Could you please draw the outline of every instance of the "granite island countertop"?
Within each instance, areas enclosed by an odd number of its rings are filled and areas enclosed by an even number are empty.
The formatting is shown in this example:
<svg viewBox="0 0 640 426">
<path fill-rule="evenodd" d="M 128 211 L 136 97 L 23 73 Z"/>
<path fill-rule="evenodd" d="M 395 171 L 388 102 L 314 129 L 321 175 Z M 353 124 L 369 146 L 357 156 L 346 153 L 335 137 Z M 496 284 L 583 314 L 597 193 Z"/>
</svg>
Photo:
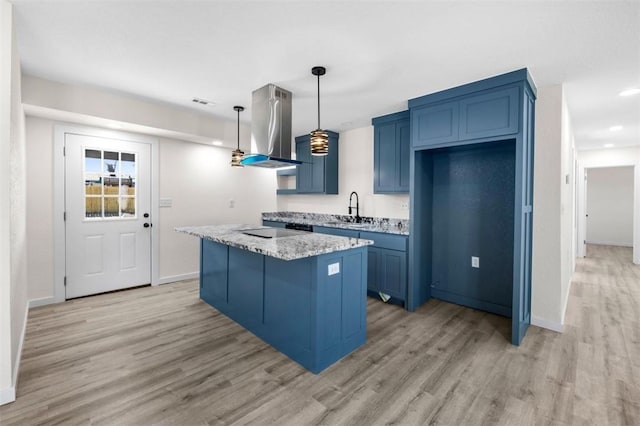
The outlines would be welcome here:
<svg viewBox="0 0 640 426">
<path fill-rule="evenodd" d="M 378 217 L 362 217 L 362 223 L 356 223 L 353 216 L 344 215 L 296 212 L 262 212 L 262 220 L 288 223 L 292 223 L 336 228 L 370 232 L 375 232 L 402 235 L 409 236 L 409 219 L 402 219 Z"/>
<path fill-rule="evenodd" d="M 191 235 L 234 247 L 284 260 L 292 260 L 361 247 L 373 244 L 371 240 L 343 237 L 303 231 L 295 231 L 294 235 L 276 238 L 263 238 L 245 234 L 241 231 L 270 228 L 263 226 L 240 224 L 195 226 L 176 227 L 175 231 Z"/>
</svg>

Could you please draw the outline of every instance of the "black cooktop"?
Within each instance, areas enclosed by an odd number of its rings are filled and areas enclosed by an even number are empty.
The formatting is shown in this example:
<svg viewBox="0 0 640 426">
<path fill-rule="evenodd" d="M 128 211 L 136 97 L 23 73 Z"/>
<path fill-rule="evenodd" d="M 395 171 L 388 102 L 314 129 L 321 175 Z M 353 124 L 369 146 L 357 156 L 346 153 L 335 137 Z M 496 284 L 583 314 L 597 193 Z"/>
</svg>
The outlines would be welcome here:
<svg viewBox="0 0 640 426">
<path fill-rule="evenodd" d="M 242 231 L 244 234 L 264 238 L 275 238 L 286 237 L 305 234 L 307 232 L 288 229 L 278 228 L 263 228 L 261 229 L 251 229 Z"/>
</svg>

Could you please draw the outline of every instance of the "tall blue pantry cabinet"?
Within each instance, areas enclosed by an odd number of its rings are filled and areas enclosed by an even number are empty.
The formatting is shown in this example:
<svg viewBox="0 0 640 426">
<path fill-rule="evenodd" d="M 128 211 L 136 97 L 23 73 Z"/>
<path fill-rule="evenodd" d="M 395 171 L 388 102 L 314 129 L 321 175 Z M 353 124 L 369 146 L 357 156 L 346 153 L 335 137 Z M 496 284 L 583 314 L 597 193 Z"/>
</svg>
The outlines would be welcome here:
<svg viewBox="0 0 640 426">
<path fill-rule="evenodd" d="M 535 86 L 526 68 L 505 74 L 409 100 L 411 135 L 410 175 L 410 217 L 412 229 L 409 240 L 409 275 L 407 308 L 412 311 L 431 297 L 491 312 L 512 318 L 512 344 L 520 345 L 530 322 L 532 220 Z"/>
</svg>

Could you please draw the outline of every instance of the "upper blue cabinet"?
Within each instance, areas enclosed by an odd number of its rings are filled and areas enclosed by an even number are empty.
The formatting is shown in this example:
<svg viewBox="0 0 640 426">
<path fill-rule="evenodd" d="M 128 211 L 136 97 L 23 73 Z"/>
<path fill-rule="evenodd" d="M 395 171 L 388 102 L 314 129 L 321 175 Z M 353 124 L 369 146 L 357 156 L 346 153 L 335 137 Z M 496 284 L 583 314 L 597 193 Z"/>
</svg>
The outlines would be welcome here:
<svg viewBox="0 0 640 426">
<path fill-rule="evenodd" d="M 329 136 L 329 153 L 325 156 L 312 156 L 310 146 L 310 134 L 302 135 L 295 138 L 296 148 L 296 159 L 303 163 L 297 166 L 296 178 L 296 193 L 301 194 L 338 194 L 338 146 L 339 134 L 331 131 L 326 131 Z"/>
<path fill-rule="evenodd" d="M 409 193 L 409 176 L 410 142 L 410 131 L 409 110 L 371 119 L 374 127 L 374 193 Z"/>
<path fill-rule="evenodd" d="M 472 94 L 462 95 L 463 91 L 459 91 L 460 96 L 454 96 L 454 101 L 449 97 L 438 100 L 439 96 L 442 92 L 411 100 L 409 104 L 411 109 L 411 117 L 414 135 L 413 146 L 417 148 L 427 146 L 434 147 L 447 146 L 454 142 L 487 138 L 491 140 L 496 137 L 516 134 L 519 130 L 519 121 L 520 87 L 503 87 L 482 89 Z"/>
</svg>

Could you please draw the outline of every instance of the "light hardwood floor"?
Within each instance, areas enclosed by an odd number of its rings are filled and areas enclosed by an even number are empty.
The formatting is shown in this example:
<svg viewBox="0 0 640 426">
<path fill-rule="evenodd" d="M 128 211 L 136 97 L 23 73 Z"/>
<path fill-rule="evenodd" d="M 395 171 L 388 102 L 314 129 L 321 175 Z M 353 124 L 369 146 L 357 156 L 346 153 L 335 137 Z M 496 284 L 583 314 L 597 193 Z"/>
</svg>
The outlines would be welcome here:
<svg viewBox="0 0 640 426">
<path fill-rule="evenodd" d="M 587 259 L 579 259 L 569 299 L 565 331 L 561 334 L 531 326 L 521 347 L 509 345 L 510 320 L 433 299 L 413 314 L 373 299 L 368 300 L 368 344 L 317 376 L 308 372 L 199 300 L 197 282 L 193 281 L 96 296 L 30 310 L 16 402 L 0 407 L 0 424 L 115 424 L 119 425 L 176 424 L 357 424 L 499 424 L 510 425 L 551 424 L 640 425 L 640 267 L 631 263 L 631 249 L 589 245 Z"/>
</svg>

